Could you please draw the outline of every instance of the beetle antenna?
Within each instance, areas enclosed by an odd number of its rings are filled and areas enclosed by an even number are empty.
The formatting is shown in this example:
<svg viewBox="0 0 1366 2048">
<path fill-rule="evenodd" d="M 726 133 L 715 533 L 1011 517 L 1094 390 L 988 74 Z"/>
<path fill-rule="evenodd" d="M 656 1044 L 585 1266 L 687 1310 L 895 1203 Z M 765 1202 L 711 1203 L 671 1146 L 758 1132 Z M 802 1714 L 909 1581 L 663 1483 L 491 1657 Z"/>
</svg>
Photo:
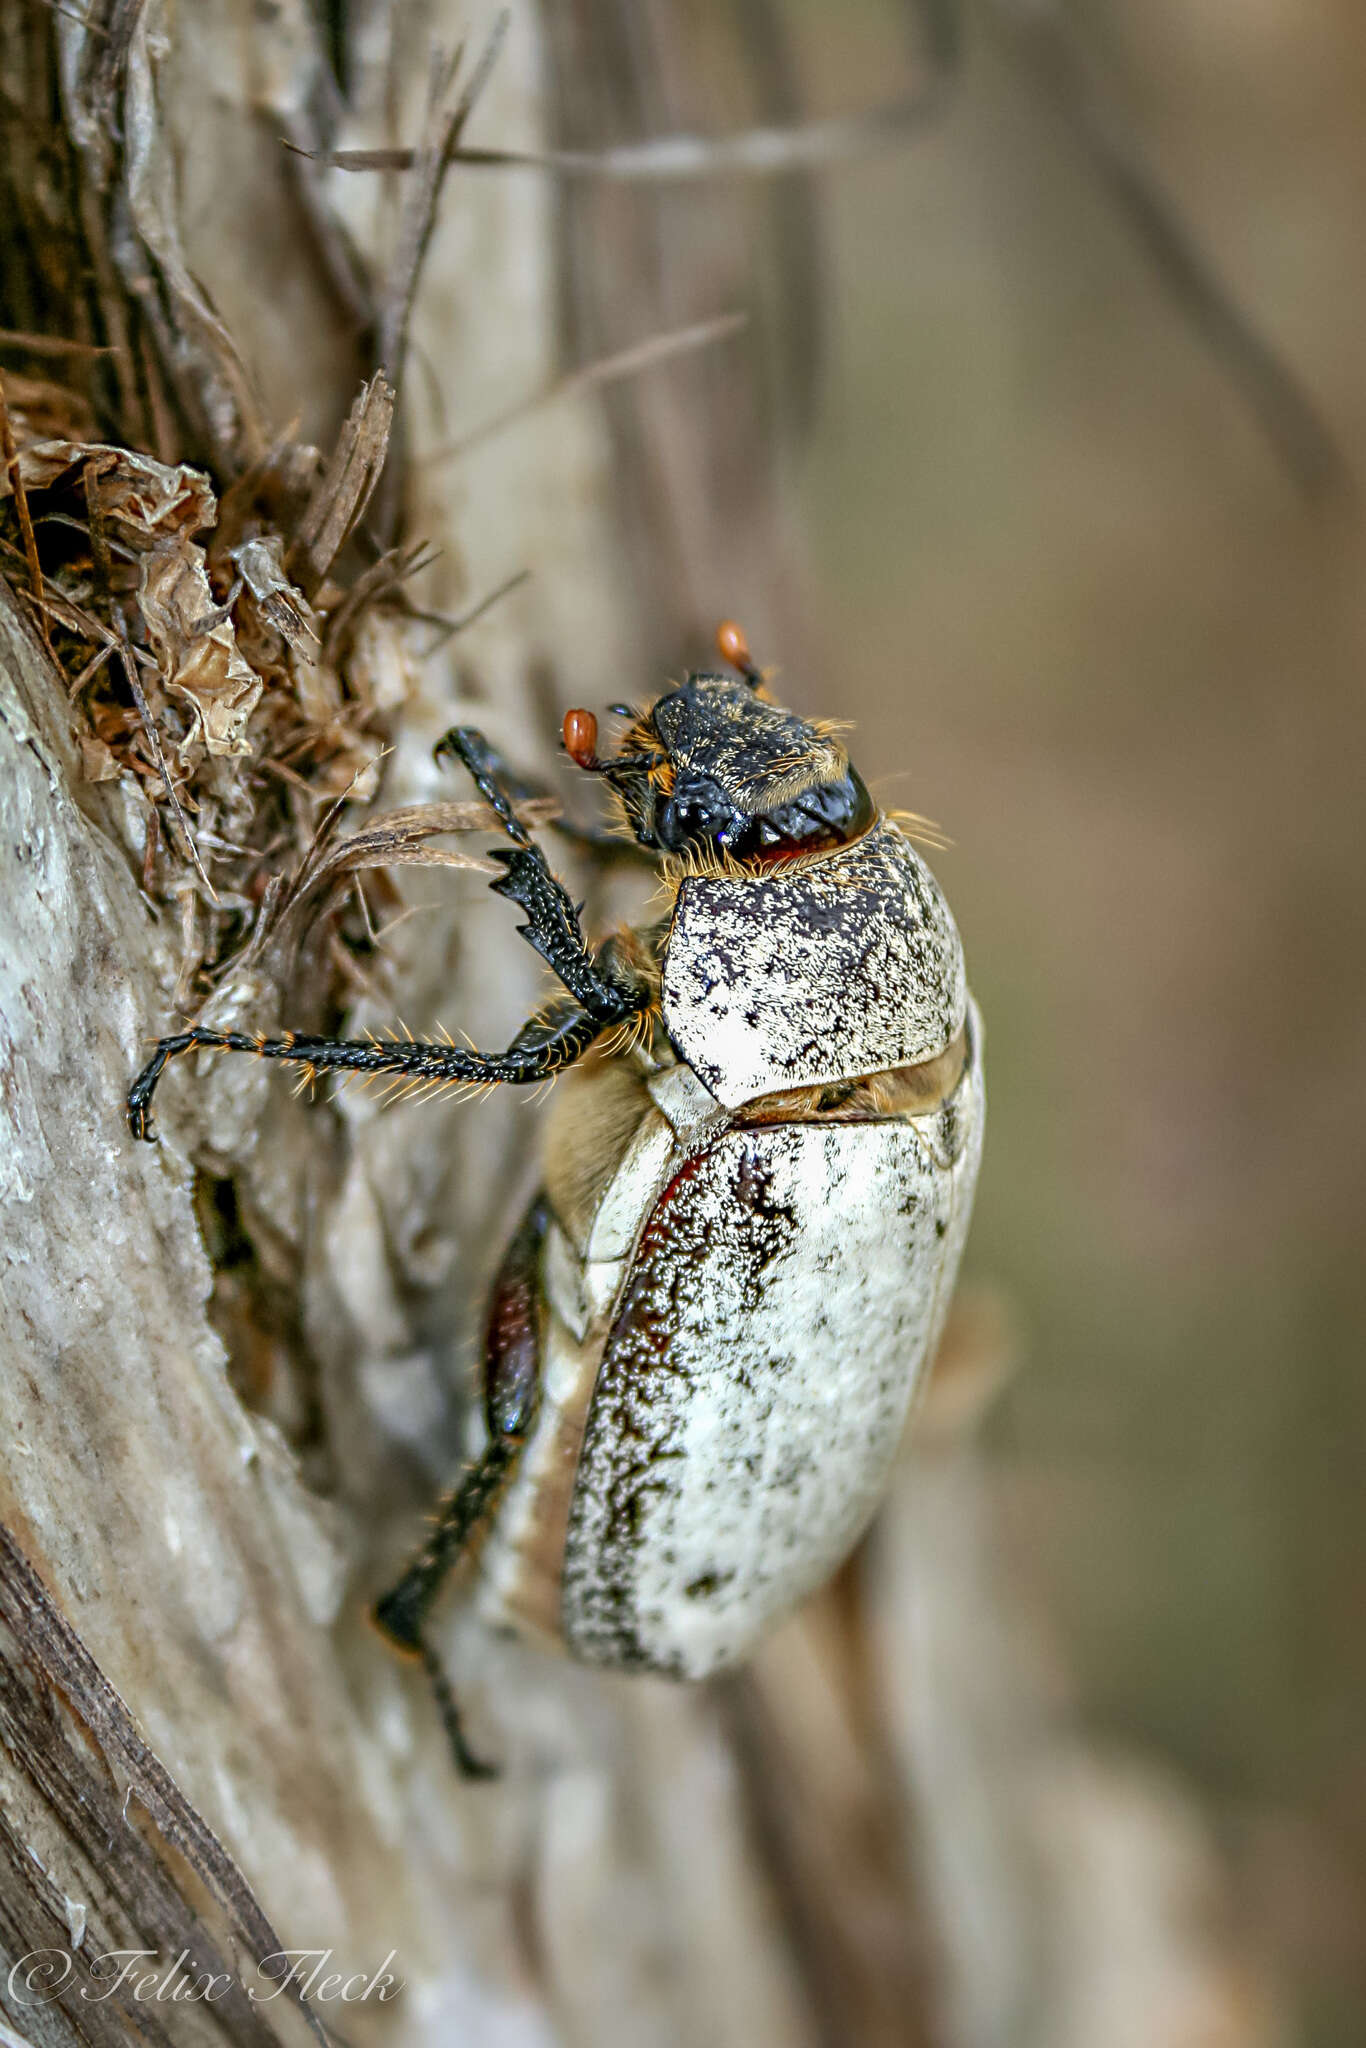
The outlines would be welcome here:
<svg viewBox="0 0 1366 2048">
<path fill-rule="evenodd" d="M 597 754 L 598 722 L 596 717 L 591 711 L 581 708 L 572 708 L 565 713 L 562 732 L 562 742 L 565 750 L 575 765 L 587 772 L 602 772 L 602 766 Z"/>
<path fill-rule="evenodd" d="M 744 630 L 735 620 L 727 619 L 719 624 L 716 633 L 716 646 L 723 660 L 738 670 L 750 688 L 757 691 L 763 683 L 763 674 L 753 660 Z"/>
<path fill-rule="evenodd" d="M 588 773 L 600 775 L 615 783 L 632 775 L 648 771 L 655 763 L 655 758 L 647 755 L 627 755 L 608 760 L 597 754 L 598 724 L 596 716 L 586 709 L 574 708 L 565 713 L 562 737 L 564 750 L 578 767 Z"/>
</svg>

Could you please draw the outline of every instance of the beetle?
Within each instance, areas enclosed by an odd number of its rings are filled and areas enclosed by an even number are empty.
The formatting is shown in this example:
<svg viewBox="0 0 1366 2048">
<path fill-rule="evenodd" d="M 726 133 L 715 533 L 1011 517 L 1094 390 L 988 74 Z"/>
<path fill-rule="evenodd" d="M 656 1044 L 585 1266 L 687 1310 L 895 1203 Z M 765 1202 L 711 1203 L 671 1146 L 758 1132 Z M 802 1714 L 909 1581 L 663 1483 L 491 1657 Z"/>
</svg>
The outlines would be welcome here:
<svg viewBox="0 0 1366 2048">
<path fill-rule="evenodd" d="M 477 730 L 455 727 L 436 748 L 464 764 L 507 837 L 493 889 L 526 913 L 520 929 L 564 987 L 498 1054 L 441 1043 L 260 1036 L 195 1028 L 161 1040 L 127 1097 L 133 1134 L 151 1138 L 151 1098 L 167 1060 L 195 1048 L 244 1051 L 322 1072 L 388 1072 L 422 1081 L 531 1083 L 556 1075 L 539 1187 L 491 1288 L 483 1350 L 484 1449 L 439 1506 L 427 1542 L 372 1614 L 384 1637 L 427 1667 L 461 1768 L 480 1776 L 427 1625 L 450 1568 L 478 1544 L 481 1611 L 592 1664 L 699 1679 L 730 1668 L 846 1558 L 873 1514 L 945 1314 L 966 1233 L 981 1150 L 984 1105 L 980 1021 L 968 995 L 960 936 L 936 880 L 899 824 L 876 807 L 835 726 L 801 718 L 772 701 L 739 627 L 724 624 L 717 645 L 740 678 L 697 672 L 634 715 L 615 753 L 599 756 L 596 716 L 572 709 L 562 735 L 569 758 L 610 790 L 619 822 L 660 866 L 668 908 L 653 922 L 589 944 L 572 901 L 516 815 L 503 765 Z"/>
</svg>

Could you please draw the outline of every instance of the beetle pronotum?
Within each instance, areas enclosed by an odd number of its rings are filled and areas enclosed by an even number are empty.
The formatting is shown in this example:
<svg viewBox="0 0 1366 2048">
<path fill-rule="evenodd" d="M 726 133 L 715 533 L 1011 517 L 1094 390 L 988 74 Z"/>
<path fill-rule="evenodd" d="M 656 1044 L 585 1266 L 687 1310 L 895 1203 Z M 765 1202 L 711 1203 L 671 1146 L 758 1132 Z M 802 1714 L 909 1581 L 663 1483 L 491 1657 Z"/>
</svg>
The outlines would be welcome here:
<svg viewBox="0 0 1366 2048">
<path fill-rule="evenodd" d="M 490 747 L 474 729 L 454 728 L 437 747 L 466 766 L 509 840 L 493 888 L 527 913 L 521 930 L 566 990 L 497 1054 L 420 1041 L 347 1041 L 192 1029 L 161 1041 L 127 1098 L 133 1134 L 151 1138 L 150 1101 L 167 1059 L 194 1048 L 244 1051 L 325 1071 L 387 1072 L 429 1081 L 528 1083 L 563 1074 L 550 1114 L 540 1187 L 492 1287 L 484 1346 L 484 1451 L 440 1505 L 428 1541 L 373 1614 L 391 1644 L 424 1660 L 461 1767 L 478 1773 L 426 1625 L 449 1569 L 478 1539 L 482 1609 L 591 1663 L 701 1678 L 731 1666 L 847 1556 L 878 1504 L 918 1379 L 938 1337 L 966 1232 L 983 1133 L 980 1026 L 967 992 L 959 934 L 934 878 L 896 822 L 878 811 L 836 732 L 771 703 L 738 626 L 723 624 L 717 645 L 743 680 L 697 673 L 634 718 L 615 754 L 601 758 L 594 714 L 569 711 L 562 736 L 573 762 L 604 781 L 639 846 L 659 856 L 670 903 L 658 921 L 588 944 L 572 901 L 515 815 Z"/>
</svg>

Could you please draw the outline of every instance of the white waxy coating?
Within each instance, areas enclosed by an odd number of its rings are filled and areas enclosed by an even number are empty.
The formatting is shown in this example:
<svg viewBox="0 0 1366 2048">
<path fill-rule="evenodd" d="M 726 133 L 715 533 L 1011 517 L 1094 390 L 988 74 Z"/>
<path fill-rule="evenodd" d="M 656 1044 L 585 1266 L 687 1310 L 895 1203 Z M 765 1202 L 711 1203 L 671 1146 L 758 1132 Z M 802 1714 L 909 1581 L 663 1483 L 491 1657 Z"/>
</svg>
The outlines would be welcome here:
<svg viewBox="0 0 1366 2048">
<path fill-rule="evenodd" d="M 758 877 L 690 877 L 681 883 L 663 961 L 662 1008 L 669 1037 L 681 1057 L 719 1101 L 732 1108 L 765 1094 L 846 1079 L 928 1060 L 950 1044 L 965 1015 L 966 987 L 959 934 L 936 881 L 899 828 L 882 818 L 864 838 L 813 863 L 795 863 Z"/>
<path fill-rule="evenodd" d="M 936 1339 L 958 1264 L 981 1147 L 981 1072 L 975 1059 L 951 1101 L 925 1119 L 732 1128 L 688 1162 L 654 1209 L 631 1267 L 597 1379 L 575 1483 L 562 1571 L 561 1624 L 566 1645 L 581 1659 L 698 1678 L 741 1661 L 764 1630 L 828 1577 L 856 1541 L 880 1498 L 919 1375 Z"/>
</svg>

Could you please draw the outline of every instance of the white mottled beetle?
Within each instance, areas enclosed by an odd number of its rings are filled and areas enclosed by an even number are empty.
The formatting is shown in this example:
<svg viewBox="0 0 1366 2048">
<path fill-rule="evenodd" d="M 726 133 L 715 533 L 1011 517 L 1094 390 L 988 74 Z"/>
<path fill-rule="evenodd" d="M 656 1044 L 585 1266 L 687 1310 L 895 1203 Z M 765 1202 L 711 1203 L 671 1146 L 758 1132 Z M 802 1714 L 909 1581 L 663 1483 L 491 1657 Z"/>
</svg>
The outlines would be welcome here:
<svg viewBox="0 0 1366 2048">
<path fill-rule="evenodd" d="M 390 1071 L 434 1079 L 528 1083 L 567 1069 L 550 1118 L 542 1188 L 507 1253 L 489 1304 L 484 1371 L 486 1450 L 440 1507 L 429 1541 L 374 1614 L 387 1639 L 428 1666 L 461 1767 L 474 1772 L 453 1697 L 425 1635 L 428 1612 L 453 1562 L 481 1537 L 483 1609 L 592 1663 L 701 1678 L 741 1662 L 767 1628 L 828 1577 L 857 1542 L 882 1493 L 917 1383 L 938 1338 L 966 1233 L 983 1135 L 980 1027 L 967 993 L 959 934 L 936 882 L 898 825 L 877 811 L 836 733 L 771 704 L 738 627 L 724 625 L 717 641 L 744 680 L 697 674 L 634 718 L 615 757 L 598 758 L 596 719 L 578 710 L 565 719 L 565 747 L 580 767 L 605 778 L 638 845 L 660 855 L 672 906 L 659 923 L 588 946 L 572 902 L 515 816 L 496 758 L 476 731 L 456 728 L 439 746 L 463 760 L 512 842 L 494 888 L 528 913 L 522 930 L 568 990 L 498 1055 L 439 1045 L 189 1031 L 163 1041 L 129 1093 L 133 1132 L 150 1137 L 150 1099 L 166 1059 L 194 1047 L 242 1050 L 326 1070 Z"/>
</svg>

